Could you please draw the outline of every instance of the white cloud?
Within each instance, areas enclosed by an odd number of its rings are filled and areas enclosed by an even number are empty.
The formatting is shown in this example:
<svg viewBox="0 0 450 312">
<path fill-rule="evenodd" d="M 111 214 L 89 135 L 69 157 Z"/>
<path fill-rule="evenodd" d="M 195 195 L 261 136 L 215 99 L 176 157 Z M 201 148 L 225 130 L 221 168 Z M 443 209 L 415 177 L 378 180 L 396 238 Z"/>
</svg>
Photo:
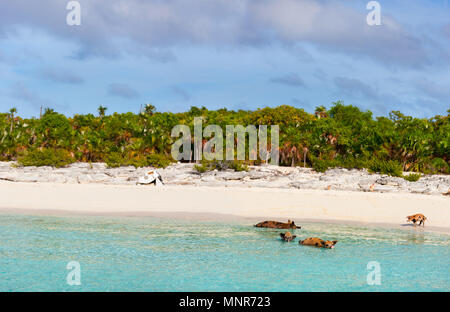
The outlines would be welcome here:
<svg viewBox="0 0 450 312">
<path fill-rule="evenodd" d="M 66 26 L 65 21 L 65 2 L 58 0 L 44 0 L 38 1 L 16 0 L 3 3 L 0 15 L 0 31 L 7 31 L 16 25 L 27 25 L 43 28 L 52 33 L 70 40 L 77 40 L 81 45 L 80 58 L 92 55 L 117 55 L 123 48 L 114 43 L 115 39 L 128 39 L 138 46 L 154 48 L 166 48 L 186 44 L 229 45 L 236 46 L 243 45 L 252 46 L 278 43 L 290 45 L 300 42 L 311 43 L 328 50 L 365 56 L 386 63 L 404 65 L 419 65 L 428 63 L 428 57 L 420 39 L 407 31 L 397 22 L 388 16 L 383 16 L 383 25 L 372 27 L 366 24 L 366 11 L 360 11 L 335 1 L 295 0 L 197 0 L 193 1 L 179 0 L 160 1 L 156 0 L 111 0 L 107 1 L 93 0 L 82 2 L 82 26 Z M 172 58 L 162 55 L 149 49 L 148 56 L 166 61 Z"/>
</svg>

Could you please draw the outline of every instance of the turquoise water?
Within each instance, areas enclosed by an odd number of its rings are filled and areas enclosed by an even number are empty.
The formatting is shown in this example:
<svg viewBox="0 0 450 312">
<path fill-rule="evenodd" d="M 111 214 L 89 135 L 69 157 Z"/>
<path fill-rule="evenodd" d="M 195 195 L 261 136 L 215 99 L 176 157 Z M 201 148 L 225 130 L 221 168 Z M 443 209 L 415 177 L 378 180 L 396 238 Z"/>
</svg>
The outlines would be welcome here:
<svg viewBox="0 0 450 312">
<path fill-rule="evenodd" d="M 149 218 L 8 216 L 4 215 L 0 217 L 0 291 L 450 291 L 450 237 L 426 232 L 415 228 L 395 229 L 315 223 L 303 224 L 304 229 L 295 231 L 300 238 L 314 236 L 339 241 L 335 249 L 323 249 L 298 245 L 298 237 L 294 243 L 285 243 L 278 239 L 279 230 L 253 228 L 250 223 L 234 223 L 230 224 Z M 65 267 L 69 261 L 79 261 L 81 268 L 81 286 L 69 286 L 65 279 L 70 270 Z M 378 261 L 381 269 L 381 285 L 367 285 L 368 261 Z"/>
</svg>

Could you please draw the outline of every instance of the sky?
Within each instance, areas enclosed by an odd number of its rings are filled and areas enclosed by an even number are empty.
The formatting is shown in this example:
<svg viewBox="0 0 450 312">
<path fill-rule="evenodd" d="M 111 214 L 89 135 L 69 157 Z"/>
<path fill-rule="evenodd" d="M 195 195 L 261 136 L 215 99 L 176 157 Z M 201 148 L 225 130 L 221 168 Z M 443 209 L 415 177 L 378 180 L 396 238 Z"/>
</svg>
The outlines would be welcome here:
<svg viewBox="0 0 450 312">
<path fill-rule="evenodd" d="M 108 107 L 108 112 L 138 112 L 142 104 L 151 103 L 160 111 L 180 112 L 189 110 L 190 106 L 252 110 L 268 106 L 291 105 L 313 113 L 316 106 L 331 108 L 332 102 L 339 101 L 371 111 L 378 117 L 396 109 L 411 116 L 429 118 L 438 114 L 445 114 L 450 107 L 450 0 L 379 0 L 381 11 L 381 25 L 368 25 L 366 16 L 372 11 L 367 9 L 368 0 L 80 0 L 81 25 L 69 26 L 66 21 L 68 0 L 2 0 L 0 4 L 0 113 L 15 107 L 23 117 L 39 116 L 40 107 L 48 107 L 70 116 L 77 113 L 95 113 L 100 105 Z"/>
</svg>

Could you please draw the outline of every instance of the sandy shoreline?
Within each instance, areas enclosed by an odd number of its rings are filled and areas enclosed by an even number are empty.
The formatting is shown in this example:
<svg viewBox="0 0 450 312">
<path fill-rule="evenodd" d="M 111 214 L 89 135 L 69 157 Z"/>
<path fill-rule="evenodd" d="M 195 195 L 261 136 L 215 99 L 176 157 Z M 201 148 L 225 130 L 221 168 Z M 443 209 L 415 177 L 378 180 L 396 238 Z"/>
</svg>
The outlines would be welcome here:
<svg viewBox="0 0 450 312">
<path fill-rule="evenodd" d="M 236 218 L 243 218 L 254 221 L 261 219 L 295 219 L 299 222 L 314 221 L 348 223 L 358 223 L 400 226 L 405 224 L 405 216 L 419 212 L 425 214 L 428 219 L 425 229 L 450 233 L 450 201 L 449 197 L 417 194 L 375 193 L 364 192 L 259 188 L 188 186 L 166 186 L 159 188 L 147 186 L 84 184 L 28 183 L 0 182 L 0 212 L 11 214 L 47 214 L 51 215 L 68 214 L 137 216 L 173 216 L 216 220 L 224 220 Z"/>
</svg>

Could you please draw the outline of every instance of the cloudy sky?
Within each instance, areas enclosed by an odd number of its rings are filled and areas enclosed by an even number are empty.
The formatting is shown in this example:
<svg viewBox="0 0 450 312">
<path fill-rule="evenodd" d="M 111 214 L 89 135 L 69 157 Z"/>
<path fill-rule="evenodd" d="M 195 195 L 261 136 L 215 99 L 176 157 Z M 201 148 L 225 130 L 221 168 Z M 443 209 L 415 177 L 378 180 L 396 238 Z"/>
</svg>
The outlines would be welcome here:
<svg viewBox="0 0 450 312">
<path fill-rule="evenodd" d="M 370 110 L 376 115 L 385 115 L 393 109 L 415 116 L 428 117 L 445 113 L 450 107 L 450 5 L 448 0 L 380 0 L 382 26 L 369 26 L 366 21 L 368 0 L 81 0 L 81 26 L 69 26 L 66 22 L 68 0 L 3 0 L 0 4 L 0 111 L 4 112 L 15 106 L 22 116 L 38 116 L 40 106 L 49 107 L 66 114 L 96 112 L 98 105 L 108 106 L 108 112 L 137 112 L 141 104 L 152 103 L 158 110 L 176 112 L 188 110 L 190 106 L 205 106 L 209 108 L 250 109 L 287 104 L 312 112 L 319 105 L 330 107 L 331 103 L 338 100 Z"/>
</svg>

